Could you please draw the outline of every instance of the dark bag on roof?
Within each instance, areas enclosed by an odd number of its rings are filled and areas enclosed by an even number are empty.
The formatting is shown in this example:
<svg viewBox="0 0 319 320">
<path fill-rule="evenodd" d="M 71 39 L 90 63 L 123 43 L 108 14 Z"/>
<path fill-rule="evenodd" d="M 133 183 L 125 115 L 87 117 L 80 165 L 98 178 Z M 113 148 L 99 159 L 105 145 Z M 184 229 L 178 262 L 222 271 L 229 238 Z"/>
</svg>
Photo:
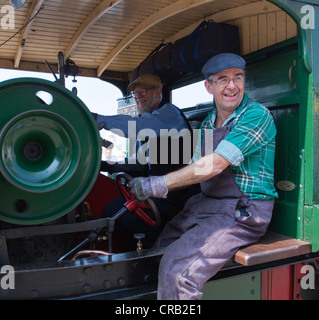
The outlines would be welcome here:
<svg viewBox="0 0 319 320">
<path fill-rule="evenodd" d="M 176 41 L 173 46 L 171 66 L 174 70 L 182 72 L 196 72 L 200 71 L 204 64 L 212 57 L 220 53 L 228 52 L 233 53 L 240 54 L 240 46 L 238 28 L 235 26 L 223 23 L 216 23 L 212 21 L 203 21 L 191 34 Z"/>
<path fill-rule="evenodd" d="M 238 27 L 222 23 L 216 23 L 212 21 L 203 21 L 191 34 L 178 40 L 174 43 L 161 44 L 154 49 L 149 55 L 136 69 L 132 71 L 131 78 L 132 82 L 139 76 L 143 74 L 150 73 L 159 76 L 164 84 L 167 84 L 178 79 L 184 74 L 190 72 L 200 72 L 202 67 L 210 58 L 219 53 L 228 52 L 239 54 L 240 48 L 239 42 Z"/>
<path fill-rule="evenodd" d="M 152 51 L 148 57 L 132 72 L 131 81 L 135 79 L 139 76 L 147 73 L 154 74 L 160 77 L 163 83 L 168 83 L 176 79 L 180 76 L 180 72 L 176 71 L 171 68 L 171 59 L 172 47 L 173 47 L 172 43 L 163 44 L 162 43 Z"/>
</svg>

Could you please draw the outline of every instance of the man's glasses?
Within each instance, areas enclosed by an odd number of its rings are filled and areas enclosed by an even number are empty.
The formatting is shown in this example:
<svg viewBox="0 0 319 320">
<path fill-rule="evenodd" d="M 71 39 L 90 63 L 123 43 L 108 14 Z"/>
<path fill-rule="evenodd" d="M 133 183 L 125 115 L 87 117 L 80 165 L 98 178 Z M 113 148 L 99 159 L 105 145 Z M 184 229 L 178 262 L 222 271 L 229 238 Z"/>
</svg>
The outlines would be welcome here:
<svg viewBox="0 0 319 320">
<path fill-rule="evenodd" d="M 208 81 L 212 83 L 216 83 L 219 87 L 227 87 L 232 80 L 235 85 L 239 86 L 244 84 L 245 79 L 244 75 L 237 75 L 239 76 L 235 76 L 233 79 L 225 78 L 219 79 L 215 81 L 208 79 Z"/>
<path fill-rule="evenodd" d="M 148 88 L 143 88 L 139 90 L 137 90 L 131 91 L 132 96 L 134 97 L 139 94 L 139 95 L 144 97 L 147 96 L 149 90 L 153 89 L 156 87 L 152 87 Z"/>
</svg>

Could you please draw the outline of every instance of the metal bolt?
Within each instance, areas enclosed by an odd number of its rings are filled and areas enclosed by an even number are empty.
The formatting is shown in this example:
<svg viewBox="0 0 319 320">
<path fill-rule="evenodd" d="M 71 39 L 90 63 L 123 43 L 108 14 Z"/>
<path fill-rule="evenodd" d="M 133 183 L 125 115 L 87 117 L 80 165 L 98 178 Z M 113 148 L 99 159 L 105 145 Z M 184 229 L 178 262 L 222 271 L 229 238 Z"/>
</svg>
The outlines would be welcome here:
<svg viewBox="0 0 319 320">
<path fill-rule="evenodd" d="M 111 271 L 112 269 L 112 265 L 106 265 L 104 268 L 105 271 Z"/>
<path fill-rule="evenodd" d="M 38 290 L 34 289 L 31 291 L 31 296 L 32 298 L 36 298 L 40 295 L 39 294 Z"/>
<path fill-rule="evenodd" d="M 126 282 L 124 278 L 119 278 L 118 280 L 118 284 L 121 286 L 123 286 L 127 283 Z"/>
<path fill-rule="evenodd" d="M 144 280 L 147 284 L 148 283 L 152 280 L 152 278 L 150 274 L 145 274 L 144 276 Z"/>
<path fill-rule="evenodd" d="M 93 271 L 94 270 L 90 267 L 88 267 L 84 269 L 84 273 L 88 275 L 92 273 Z"/>
<path fill-rule="evenodd" d="M 89 284 L 84 284 L 82 288 L 85 293 L 89 293 L 91 290 L 91 285 Z"/>
</svg>

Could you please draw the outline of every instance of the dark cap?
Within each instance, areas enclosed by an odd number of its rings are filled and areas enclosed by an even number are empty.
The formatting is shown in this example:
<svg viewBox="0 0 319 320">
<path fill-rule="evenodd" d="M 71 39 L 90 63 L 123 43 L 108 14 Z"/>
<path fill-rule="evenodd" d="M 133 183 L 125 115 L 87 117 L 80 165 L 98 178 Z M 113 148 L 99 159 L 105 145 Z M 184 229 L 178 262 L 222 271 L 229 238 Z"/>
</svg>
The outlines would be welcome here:
<svg viewBox="0 0 319 320">
<path fill-rule="evenodd" d="M 244 59 L 240 56 L 232 53 L 223 53 L 215 56 L 206 62 L 206 63 L 202 69 L 203 74 L 206 79 L 210 76 L 218 73 L 227 69 L 236 68 L 245 69 L 246 63 Z"/>
<path fill-rule="evenodd" d="M 158 76 L 151 74 L 143 74 L 130 83 L 128 87 L 128 91 L 130 91 L 134 90 L 134 87 L 138 85 L 142 86 L 157 87 L 163 87 L 161 80 Z"/>
</svg>

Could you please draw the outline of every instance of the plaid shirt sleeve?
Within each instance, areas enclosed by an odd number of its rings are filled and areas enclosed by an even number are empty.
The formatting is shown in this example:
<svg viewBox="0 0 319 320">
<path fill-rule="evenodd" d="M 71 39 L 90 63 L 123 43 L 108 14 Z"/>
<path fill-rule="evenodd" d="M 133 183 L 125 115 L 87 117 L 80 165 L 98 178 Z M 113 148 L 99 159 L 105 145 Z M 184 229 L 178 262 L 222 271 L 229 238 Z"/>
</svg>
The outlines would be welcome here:
<svg viewBox="0 0 319 320">
<path fill-rule="evenodd" d="M 222 142 L 218 146 L 215 151 L 229 161 L 233 166 L 237 166 L 249 155 L 266 146 L 269 142 L 273 140 L 276 134 L 276 129 L 274 123 L 273 118 L 268 109 L 258 103 L 254 102 L 245 107 L 238 117 L 234 120 L 232 130 Z"/>
</svg>

